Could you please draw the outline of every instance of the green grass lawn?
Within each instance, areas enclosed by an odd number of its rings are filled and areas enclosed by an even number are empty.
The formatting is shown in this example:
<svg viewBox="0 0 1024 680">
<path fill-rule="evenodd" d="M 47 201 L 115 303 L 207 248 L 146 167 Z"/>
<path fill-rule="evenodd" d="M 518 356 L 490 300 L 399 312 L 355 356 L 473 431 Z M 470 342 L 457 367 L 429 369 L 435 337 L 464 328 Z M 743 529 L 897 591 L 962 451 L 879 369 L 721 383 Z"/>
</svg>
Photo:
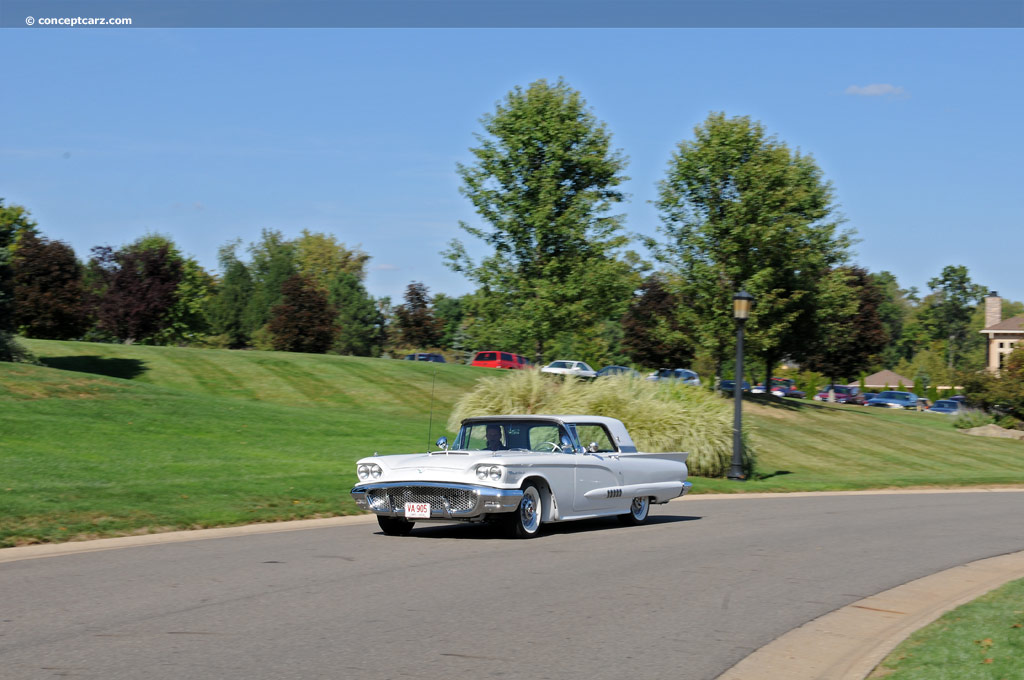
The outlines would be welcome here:
<svg viewBox="0 0 1024 680">
<path fill-rule="evenodd" d="M 466 366 L 333 356 L 23 340 L 46 367 L 0 363 L 0 546 L 156 531 L 355 513 L 347 492 L 355 482 L 353 461 L 366 455 L 425 450 L 440 434 L 456 400 L 480 378 L 496 372 Z M 938 415 L 777 400 L 746 404 L 745 425 L 760 453 L 758 476 L 745 483 L 694 477 L 695 492 L 783 491 L 932 485 L 1024 483 L 1024 442 L 970 437 L 953 429 L 947 419 Z"/>
<path fill-rule="evenodd" d="M 944 615 L 930 625 L 916 632 L 894 650 L 869 677 L 891 680 L 1019 680 L 1024 677 L 1024 581 L 1018 579 Z"/>
</svg>

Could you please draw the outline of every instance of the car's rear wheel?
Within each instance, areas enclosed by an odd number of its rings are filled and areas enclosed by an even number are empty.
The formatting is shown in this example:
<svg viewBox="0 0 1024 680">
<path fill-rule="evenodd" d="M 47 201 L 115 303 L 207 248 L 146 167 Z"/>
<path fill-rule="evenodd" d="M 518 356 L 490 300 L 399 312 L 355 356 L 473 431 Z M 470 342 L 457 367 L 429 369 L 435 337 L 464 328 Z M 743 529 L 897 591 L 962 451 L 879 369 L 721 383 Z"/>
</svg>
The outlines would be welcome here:
<svg viewBox="0 0 1024 680">
<path fill-rule="evenodd" d="M 407 536 L 412 530 L 415 523 L 400 517 L 390 517 L 378 515 L 377 519 L 380 527 L 384 534 L 394 536 Z"/>
<path fill-rule="evenodd" d="M 620 521 L 627 525 L 639 525 L 645 523 L 648 518 L 650 506 L 650 497 L 636 497 L 632 500 L 629 512 L 619 516 Z"/>
<path fill-rule="evenodd" d="M 513 538 L 531 538 L 538 535 L 542 520 L 542 506 L 540 494 L 535 485 L 529 484 L 523 489 L 523 495 L 518 508 L 507 516 L 506 532 Z"/>
</svg>

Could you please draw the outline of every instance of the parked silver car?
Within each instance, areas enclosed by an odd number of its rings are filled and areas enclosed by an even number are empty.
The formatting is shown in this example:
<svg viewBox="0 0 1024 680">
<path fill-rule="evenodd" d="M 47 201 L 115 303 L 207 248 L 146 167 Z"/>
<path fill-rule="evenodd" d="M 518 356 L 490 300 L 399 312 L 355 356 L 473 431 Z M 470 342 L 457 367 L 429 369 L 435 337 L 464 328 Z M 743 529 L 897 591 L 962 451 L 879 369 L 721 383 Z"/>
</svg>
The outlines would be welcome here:
<svg viewBox="0 0 1024 680">
<path fill-rule="evenodd" d="M 556 360 L 541 368 L 541 372 L 563 375 L 569 375 L 578 377 L 591 379 L 597 377 L 597 372 L 583 361 L 563 360 Z"/>
<path fill-rule="evenodd" d="M 699 375 L 694 371 L 690 369 L 678 368 L 662 368 L 655 372 L 650 374 L 647 379 L 652 381 L 673 380 L 677 380 L 689 385 L 700 385 L 701 381 Z"/>
</svg>

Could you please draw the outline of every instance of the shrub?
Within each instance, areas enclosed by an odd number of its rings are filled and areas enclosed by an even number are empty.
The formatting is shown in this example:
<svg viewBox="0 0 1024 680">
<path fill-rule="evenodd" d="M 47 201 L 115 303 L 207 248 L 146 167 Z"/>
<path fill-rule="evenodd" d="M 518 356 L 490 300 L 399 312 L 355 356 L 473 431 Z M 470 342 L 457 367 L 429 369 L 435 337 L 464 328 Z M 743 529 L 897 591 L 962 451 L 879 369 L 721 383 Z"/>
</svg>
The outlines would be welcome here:
<svg viewBox="0 0 1024 680">
<path fill-rule="evenodd" d="M 953 422 L 954 427 L 958 429 L 969 429 L 994 423 L 994 418 L 982 410 L 976 409 L 968 409 L 957 415 Z"/>
<path fill-rule="evenodd" d="M 522 370 L 479 380 L 475 389 L 458 402 L 448 422 L 448 429 L 456 430 L 464 418 L 481 415 L 516 414 L 582 414 L 615 417 L 625 424 L 639 450 L 650 452 L 687 451 L 690 455 L 687 462 L 691 474 L 710 477 L 723 476 L 728 472 L 732 454 L 732 404 L 712 392 L 673 381 L 657 383 L 627 376 L 616 376 L 589 382 L 547 375 L 535 370 Z M 745 470 L 748 477 L 754 469 L 755 453 L 746 439 L 743 453 Z"/>
</svg>

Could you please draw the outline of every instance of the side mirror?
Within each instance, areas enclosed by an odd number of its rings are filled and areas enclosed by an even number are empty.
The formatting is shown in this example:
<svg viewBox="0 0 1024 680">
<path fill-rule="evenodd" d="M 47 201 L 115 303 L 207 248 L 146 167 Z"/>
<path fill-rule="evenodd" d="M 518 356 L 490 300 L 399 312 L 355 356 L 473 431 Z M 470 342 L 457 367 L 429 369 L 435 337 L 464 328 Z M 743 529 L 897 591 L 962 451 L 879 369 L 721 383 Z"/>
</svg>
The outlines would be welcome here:
<svg viewBox="0 0 1024 680">
<path fill-rule="evenodd" d="M 569 436 L 565 434 L 563 434 L 560 439 L 561 445 L 561 450 L 565 452 L 572 452 L 575 450 L 572 444 L 571 440 Z"/>
<path fill-rule="evenodd" d="M 447 451 L 448 449 L 448 442 L 447 437 L 442 436 L 434 443 L 438 448 Z"/>
<path fill-rule="evenodd" d="M 589 445 L 587 450 L 592 453 L 597 453 L 599 449 L 599 445 L 595 442 L 591 442 Z"/>
</svg>

